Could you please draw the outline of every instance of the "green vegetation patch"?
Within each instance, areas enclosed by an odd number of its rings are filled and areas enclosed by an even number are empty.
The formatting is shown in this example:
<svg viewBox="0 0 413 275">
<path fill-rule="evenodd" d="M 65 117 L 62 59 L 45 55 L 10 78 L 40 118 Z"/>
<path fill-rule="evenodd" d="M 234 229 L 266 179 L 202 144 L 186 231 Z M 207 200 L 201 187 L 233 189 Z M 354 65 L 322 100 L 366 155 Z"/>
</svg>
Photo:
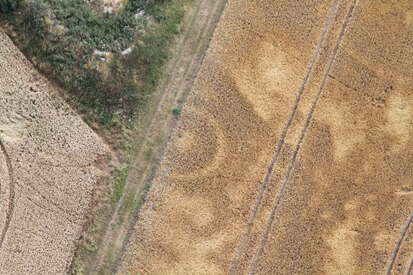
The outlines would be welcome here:
<svg viewBox="0 0 413 275">
<path fill-rule="evenodd" d="M 47 0 L 27 1 L 21 5 L 13 0 L 0 0 L 0 6 L 3 13 L 17 9 L 17 12 L 7 14 L 4 19 L 13 26 L 13 30 L 18 34 L 17 43 L 24 52 L 44 74 L 53 79 L 69 92 L 71 103 L 93 120 L 103 125 L 115 126 L 126 120 L 132 119 L 139 114 L 158 81 L 164 64 L 168 57 L 171 43 L 176 34 L 180 31 L 180 23 L 184 11 L 180 0 L 160 0 L 156 1 L 130 0 L 121 11 L 114 16 L 96 14 L 84 0 L 73 0 L 57 1 Z M 97 58 L 94 54 L 95 50 L 111 55 Z M 122 56 L 121 52 L 130 47 L 134 48 L 130 54 Z"/>
<path fill-rule="evenodd" d="M 4 13 L 8 13 L 13 11 L 17 9 L 20 5 L 20 0 L 0 0 L 0 12 Z"/>
</svg>

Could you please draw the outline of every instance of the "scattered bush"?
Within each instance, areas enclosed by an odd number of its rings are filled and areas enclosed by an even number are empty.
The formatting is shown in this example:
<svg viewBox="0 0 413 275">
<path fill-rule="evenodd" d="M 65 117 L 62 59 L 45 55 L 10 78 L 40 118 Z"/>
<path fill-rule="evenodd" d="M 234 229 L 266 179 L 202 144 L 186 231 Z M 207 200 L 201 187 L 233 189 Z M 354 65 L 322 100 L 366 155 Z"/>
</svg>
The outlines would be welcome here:
<svg viewBox="0 0 413 275">
<path fill-rule="evenodd" d="M 181 109 L 179 107 L 175 107 L 177 108 L 174 108 L 172 112 L 173 112 L 173 114 L 177 116 L 180 115 Z"/>
</svg>

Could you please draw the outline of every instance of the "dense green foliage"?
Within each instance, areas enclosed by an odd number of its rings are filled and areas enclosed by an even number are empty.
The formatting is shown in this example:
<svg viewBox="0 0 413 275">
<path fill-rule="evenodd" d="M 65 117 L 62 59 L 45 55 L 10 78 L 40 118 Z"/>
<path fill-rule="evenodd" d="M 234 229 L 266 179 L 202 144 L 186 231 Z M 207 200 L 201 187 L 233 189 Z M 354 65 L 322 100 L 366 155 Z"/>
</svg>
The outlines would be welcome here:
<svg viewBox="0 0 413 275">
<path fill-rule="evenodd" d="M 20 0 L 0 0 L 0 12 L 4 13 L 8 13 L 13 11 L 17 9 L 18 8 L 20 4 Z"/>
<path fill-rule="evenodd" d="M 113 124 L 115 117 L 122 119 L 131 118 L 138 114 L 159 79 L 161 69 L 167 58 L 169 46 L 174 36 L 179 30 L 179 25 L 183 12 L 179 1 L 167 0 L 150 1 L 142 0 L 129 0 L 124 8 L 116 16 L 98 15 L 82 0 L 70 0 L 62 1 L 40 0 L 38 1 L 29 1 L 21 9 L 20 16 L 9 16 L 8 20 L 13 24 L 18 34 L 21 48 L 45 74 L 54 79 L 70 93 L 73 103 L 83 112 L 88 113 L 89 117 L 103 124 Z M 103 75 L 91 61 L 95 49 L 114 53 Z M 132 53 L 126 56 L 122 56 L 118 53 L 134 44 L 134 49 Z M 145 16 L 134 16 L 145 11 Z M 148 25 L 147 18 L 151 18 L 152 23 Z"/>
</svg>

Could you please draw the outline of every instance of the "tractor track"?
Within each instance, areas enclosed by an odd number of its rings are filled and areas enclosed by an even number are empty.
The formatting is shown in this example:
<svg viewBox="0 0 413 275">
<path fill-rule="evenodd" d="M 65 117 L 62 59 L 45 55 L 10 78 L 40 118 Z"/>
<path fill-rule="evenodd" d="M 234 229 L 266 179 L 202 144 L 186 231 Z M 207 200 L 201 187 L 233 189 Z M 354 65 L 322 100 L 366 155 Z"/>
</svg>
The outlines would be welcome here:
<svg viewBox="0 0 413 275">
<path fill-rule="evenodd" d="M 261 255 L 274 219 L 275 215 L 277 209 L 283 194 L 284 189 L 287 185 L 289 177 L 294 166 L 295 162 L 297 156 L 305 136 L 305 134 L 311 122 L 312 117 L 315 110 L 331 68 L 345 33 L 345 31 L 351 18 L 358 1 L 359 0 L 354 0 L 347 14 L 347 16 L 344 22 L 331 57 L 327 66 L 327 68 L 315 99 L 313 103 L 302 131 L 291 161 L 284 179 L 279 191 L 276 197 L 272 211 L 269 217 L 263 234 L 258 248 L 253 258 L 248 274 L 254 274 L 256 270 L 259 259 Z"/>
<path fill-rule="evenodd" d="M 408 266 L 407 266 L 405 275 L 410 275 L 412 270 L 413 264 L 413 252 L 412 254 L 409 261 Z"/>
<path fill-rule="evenodd" d="M 6 164 L 9 176 L 9 184 L 10 190 L 9 197 L 9 201 L 5 224 L 3 230 L 2 228 L 0 243 L 0 250 L 8 230 L 14 209 L 14 199 L 15 195 L 14 184 L 13 172 L 11 163 L 10 158 L 6 150 L 3 140 L 0 137 L 0 144 L 1 150 L 6 160 Z"/>
<path fill-rule="evenodd" d="M 386 275 L 390 275 L 399 250 L 407 231 L 413 219 L 413 208 L 405 223 L 399 236 L 398 240 L 396 244 L 393 252 L 391 256 L 390 260 L 386 273 Z M 413 253 L 407 268 L 406 273 L 408 275 L 410 272 L 412 268 L 413 262 Z"/>
<path fill-rule="evenodd" d="M 331 9 L 325 25 L 309 65 L 306 73 L 299 90 L 294 104 L 284 128 L 282 133 L 272 160 L 269 167 L 262 184 L 260 192 L 250 216 L 246 228 L 244 232 L 240 243 L 231 265 L 229 273 L 231 274 L 235 273 L 235 269 L 239 262 L 239 258 L 242 252 L 243 252 L 244 246 L 249 235 L 255 216 L 257 212 L 265 191 L 268 183 L 276 162 L 280 153 L 288 130 L 291 124 L 299 104 L 302 95 L 314 65 L 317 58 L 326 34 L 339 1 L 336 0 L 333 5 Z"/>
</svg>

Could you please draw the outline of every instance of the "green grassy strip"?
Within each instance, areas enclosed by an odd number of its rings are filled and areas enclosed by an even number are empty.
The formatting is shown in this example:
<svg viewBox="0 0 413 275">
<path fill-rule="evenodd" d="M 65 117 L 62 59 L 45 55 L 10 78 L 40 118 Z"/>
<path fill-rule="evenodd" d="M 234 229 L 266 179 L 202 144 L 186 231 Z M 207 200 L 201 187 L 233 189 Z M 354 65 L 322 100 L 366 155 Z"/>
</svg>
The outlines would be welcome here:
<svg viewBox="0 0 413 275">
<path fill-rule="evenodd" d="M 105 232 L 106 226 L 110 219 L 111 215 L 114 211 L 121 196 L 124 185 L 125 185 L 127 176 L 130 170 L 130 164 L 122 169 L 118 169 L 113 172 L 113 177 L 112 188 L 107 191 L 109 193 L 104 197 L 109 198 L 101 204 L 96 210 L 91 224 L 86 238 L 82 240 L 77 252 L 76 259 L 73 263 L 69 274 L 86 274 L 90 273 L 90 264 L 93 260 L 97 252 L 102 236 L 101 232 Z M 97 238 L 98 235 L 101 238 Z"/>
</svg>

